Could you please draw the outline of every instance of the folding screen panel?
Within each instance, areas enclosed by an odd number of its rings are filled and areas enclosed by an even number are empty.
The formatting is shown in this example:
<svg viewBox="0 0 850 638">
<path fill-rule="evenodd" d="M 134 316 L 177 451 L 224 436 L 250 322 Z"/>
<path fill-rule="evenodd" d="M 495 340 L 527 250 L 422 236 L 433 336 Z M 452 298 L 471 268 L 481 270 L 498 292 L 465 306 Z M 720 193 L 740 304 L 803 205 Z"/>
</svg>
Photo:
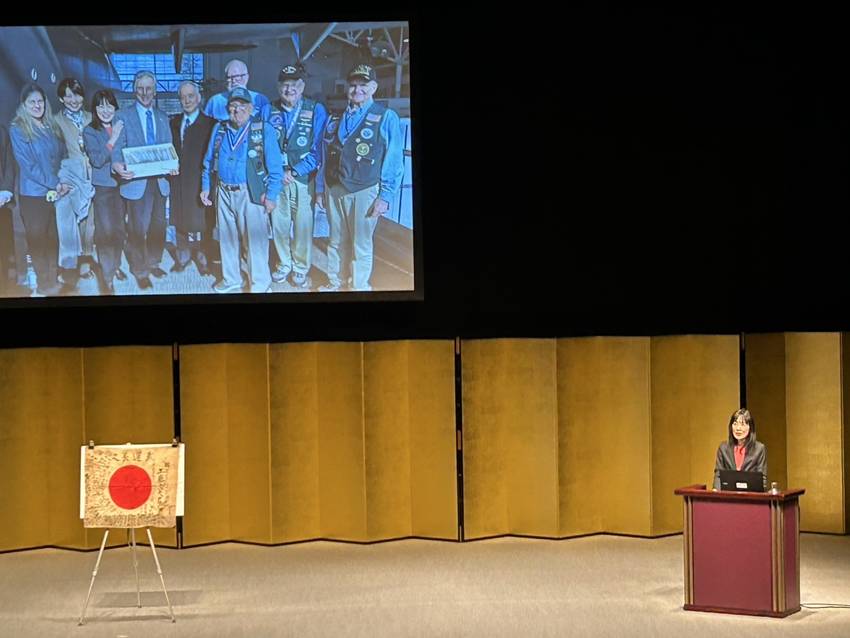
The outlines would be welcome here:
<svg viewBox="0 0 850 638">
<path fill-rule="evenodd" d="M 785 333 L 774 333 L 772 334 L 746 334 L 745 339 L 745 355 L 747 407 L 755 420 L 758 439 L 766 446 L 769 480 L 778 482 L 781 488 L 789 487 L 787 473 L 786 440 L 787 433 L 786 398 Z M 805 505 L 805 499 L 800 500 L 801 507 Z"/>
<path fill-rule="evenodd" d="M 845 533 L 847 498 L 844 485 L 845 441 L 842 370 L 842 335 L 838 333 L 785 333 L 786 356 L 787 476 L 789 486 L 806 488 L 806 493 L 800 500 L 800 523 L 802 531 Z"/>
<path fill-rule="evenodd" d="M 630 338 L 597 337 L 591 339 L 558 339 L 559 436 L 560 536 L 571 536 L 602 531 L 644 535 L 650 535 L 650 479 L 649 475 L 651 432 L 649 390 L 650 340 L 644 337 Z"/>
<path fill-rule="evenodd" d="M 557 536 L 559 527 L 558 474 L 558 416 L 556 362 L 556 342 L 552 340 L 520 339 L 464 341 L 462 345 L 464 497 L 465 538 L 477 538 L 510 533 L 540 536 Z"/>
<path fill-rule="evenodd" d="M 85 439 L 82 399 L 82 352 L 77 349 L 17 349 L 0 351 L 0 480 L 0 550 L 5 550 L 56 544 L 71 547 L 85 547 L 85 534 L 79 515 L 79 447 Z"/>
<path fill-rule="evenodd" d="M 756 420 L 760 439 L 766 444 L 769 480 L 778 482 L 781 487 L 806 488 L 806 494 L 800 499 L 801 531 L 844 533 L 848 532 L 848 458 L 850 451 L 845 403 L 850 394 L 848 387 L 848 342 L 843 333 L 775 333 L 746 335 L 746 356 L 748 405 Z"/>
<path fill-rule="evenodd" d="M 693 336 L 655 337 L 651 338 L 652 502 L 652 535 L 660 535 L 682 531 L 682 498 L 672 495 L 675 488 L 691 484 L 712 484 L 717 447 L 727 436 L 729 417 L 740 405 L 739 336 Z"/>
<path fill-rule="evenodd" d="M 201 449 L 187 463 L 187 512 L 184 521 L 184 543 L 190 545 L 233 539 L 262 543 L 280 543 L 319 538 L 365 542 L 410 536 L 457 538 L 453 344 L 449 341 L 190 346 L 181 348 L 181 423 L 186 448 Z M 216 460 L 216 473 L 203 459 L 207 455 Z"/>
<path fill-rule="evenodd" d="M 0 404 L 3 409 L 0 428 L 0 540 L 0 550 L 49 545 L 77 548 L 97 547 L 102 537 L 101 530 L 85 530 L 79 518 L 79 447 L 91 439 L 98 444 L 166 442 L 171 440 L 174 432 L 171 375 L 171 347 L 111 347 L 84 349 L 24 349 L 0 350 Z M 155 530 L 155 541 L 170 546 L 176 546 L 175 530 Z M 115 544 L 122 542 L 120 535 L 112 535 Z"/>
<path fill-rule="evenodd" d="M 505 534 L 559 537 L 601 532 L 652 535 L 681 531 L 681 505 L 672 492 L 677 486 L 711 480 L 716 447 L 724 435 L 729 416 L 739 405 L 738 337 L 734 336 L 690 336 L 682 337 L 630 338 L 608 337 L 551 340 L 521 339 L 472 340 L 463 342 L 463 431 L 465 538 L 477 538 Z"/>
</svg>

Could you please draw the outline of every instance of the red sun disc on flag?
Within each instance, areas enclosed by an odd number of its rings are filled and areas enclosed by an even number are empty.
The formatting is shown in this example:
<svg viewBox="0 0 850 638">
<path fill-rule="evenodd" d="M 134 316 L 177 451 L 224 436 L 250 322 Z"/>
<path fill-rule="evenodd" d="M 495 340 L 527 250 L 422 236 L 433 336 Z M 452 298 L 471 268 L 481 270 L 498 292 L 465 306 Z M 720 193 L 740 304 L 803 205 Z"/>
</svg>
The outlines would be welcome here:
<svg viewBox="0 0 850 638">
<path fill-rule="evenodd" d="M 144 469 L 135 465 L 126 465 L 114 471 L 109 481 L 109 494 L 116 505 L 124 509 L 130 510 L 138 508 L 149 499 L 152 489 L 152 482 L 150 477 Z"/>
</svg>

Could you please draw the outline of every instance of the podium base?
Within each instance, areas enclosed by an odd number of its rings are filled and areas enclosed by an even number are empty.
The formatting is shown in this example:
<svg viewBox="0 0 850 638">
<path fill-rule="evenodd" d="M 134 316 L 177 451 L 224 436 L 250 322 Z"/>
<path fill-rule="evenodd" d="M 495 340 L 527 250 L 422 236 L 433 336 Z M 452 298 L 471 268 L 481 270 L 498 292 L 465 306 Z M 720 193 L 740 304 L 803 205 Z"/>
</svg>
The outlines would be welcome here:
<svg viewBox="0 0 850 638">
<path fill-rule="evenodd" d="M 763 616 L 768 617 L 783 618 L 800 611 L 801 607 L 798 607 L 779 612 L 763 610 L 741 609 L 724 608 L 685 604 L 682 608 L 687 611 L 699 611 L 717 613 L 723 613 L 743 615 Z"/>
</svg>

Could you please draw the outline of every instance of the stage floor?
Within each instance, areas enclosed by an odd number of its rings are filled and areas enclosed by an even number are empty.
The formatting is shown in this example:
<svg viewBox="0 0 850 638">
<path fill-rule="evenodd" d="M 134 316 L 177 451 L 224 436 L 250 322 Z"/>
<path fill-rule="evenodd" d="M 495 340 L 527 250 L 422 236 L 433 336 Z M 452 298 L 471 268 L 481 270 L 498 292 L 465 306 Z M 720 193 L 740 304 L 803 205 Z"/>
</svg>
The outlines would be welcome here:
<svg viewBox="0 0 850 638">
<path fill-rule="evenodd" d="M 413 540 L 365 546 L 326 542 L 270 547 L 228 544 L 180 550 L 158 549 L 177 622 L 171 624 L 149 548 L 139 547 L 142 607 L 138 609 L 130 551 L 124 547 L 105 552 L 84 626 L 76 626 L 97 554 L 58 550 L 38 550 L 0 555 L 0 636 L 125 637 L 194 636 L 656 636 L 716 638 L 723 635 L 837 638 L 850 636 L 850 608 L 806 609 L 785 619 L 777 619 L 682 611 L 682 536 L 654 539 L 595 536 L 561 541 L 504 538 L 463 544 Z M 850 605 L 850 537 L 802 534 L 801 589 L 803 604 L 832 603 Z"/>
</svg>

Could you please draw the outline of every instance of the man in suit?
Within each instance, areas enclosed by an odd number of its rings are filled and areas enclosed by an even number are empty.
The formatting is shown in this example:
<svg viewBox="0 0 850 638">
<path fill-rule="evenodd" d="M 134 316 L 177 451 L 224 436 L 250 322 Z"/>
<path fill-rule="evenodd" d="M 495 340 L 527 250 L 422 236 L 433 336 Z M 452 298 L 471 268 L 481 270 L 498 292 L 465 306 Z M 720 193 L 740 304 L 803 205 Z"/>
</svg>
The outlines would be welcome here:
<svg viewBox="0 0 850 638">
<path fill-rule="evenodd" d="M 201 96 L 197 85 L 191 81 L 184 81 L 177 87 L 183 113 L 173 116 L 170 122 L 171 132 L 180 162 L 180 174 L 171 178 L 171 220 L 175 227 L 177 250 L 172 272 L 182 272 L 193 259 L 201 276 L 210 274 L 210 264 L 213 258 L 215 249 L 212 233 L 215 223 L 215 211 L 213 207 L 205 207 L 199 199 L 202 163 L 215 121 L 200 111 Z"/>
<path fill-rule="evenodd" d="M 127 202 L 128 215 L 126 252 L 131 270 L 141 290 L 152 288 L 150 274 L 159 279 L 167 274 L 160 267 L 165 240 L 165 200 L 170 191 L 168 179 L 164 176 L 157 176 L 136 178 L 134 174 L 127 170 L 122 151 L 126 148 L 146 146 L 173 142 L 167 115 L 153 106 L 156 95 L 156 79 L 153 73 L 139 70 L 134 79 L 134 91 L 136 100 L 134 105 L 118 111 L 114 120 L 124 122 L 124 127 L 112 151 L 112 169 L 123 179 L 120 188 L 121 197 Z"/>
</svg>

